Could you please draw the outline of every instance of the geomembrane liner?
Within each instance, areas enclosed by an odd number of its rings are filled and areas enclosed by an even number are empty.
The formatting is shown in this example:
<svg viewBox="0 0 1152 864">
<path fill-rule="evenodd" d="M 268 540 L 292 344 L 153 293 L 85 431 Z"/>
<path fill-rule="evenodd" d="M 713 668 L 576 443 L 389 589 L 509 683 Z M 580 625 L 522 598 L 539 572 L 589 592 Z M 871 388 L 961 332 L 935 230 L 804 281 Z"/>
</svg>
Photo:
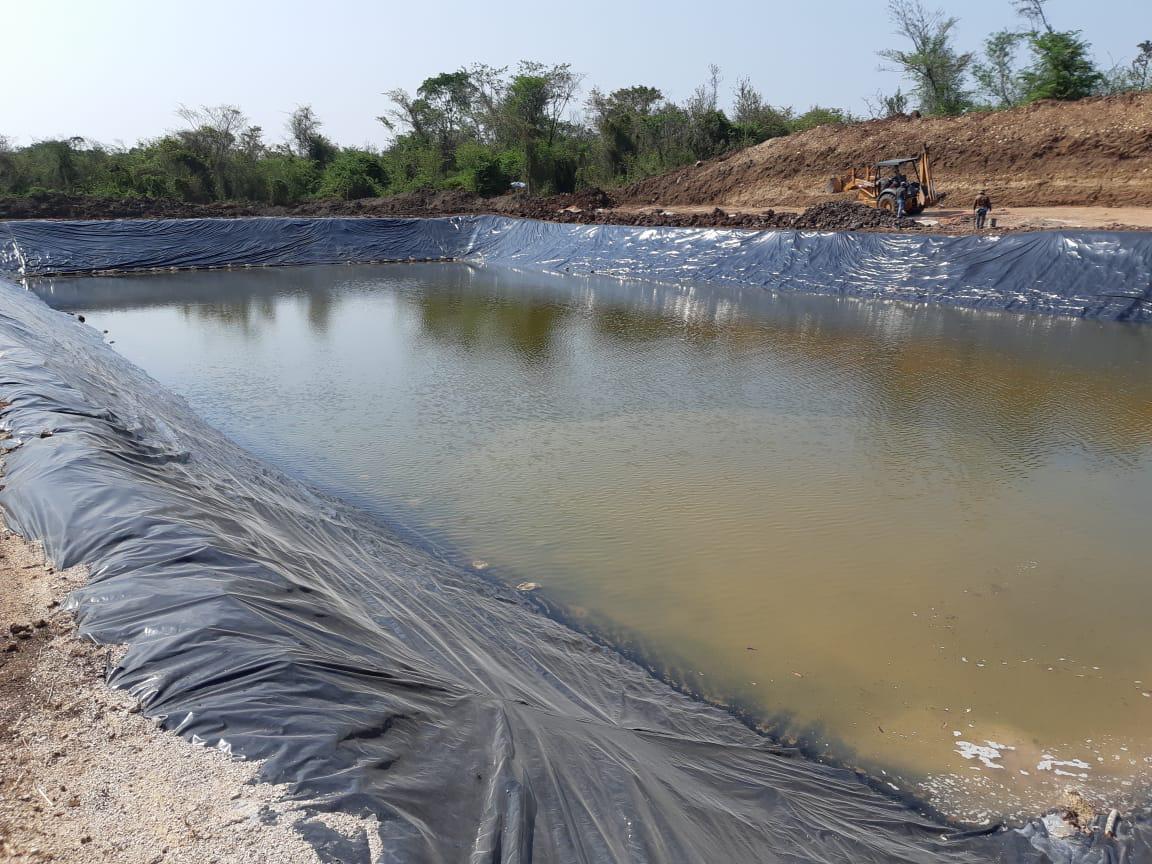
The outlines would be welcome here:
<svg viewBox="0 0 1152 864">
<path fill-rule="evenodd" d="M 491 216 L 465 216 L 440 219 L 296 219 L 284 218 L 153 220 L 82 222 L 19 221 L 0 223 L 0 272 L 24 275 L 181 267 L 245 266 L 455 259 L 577 274 L 591 272 L 671 282 L 729 283 L 795 291 L 1134 321 L 1152 321 L 1152 232 L 1046 232 L 956 236 L 840 232 L 763 231 L 571 225 Z"/>
<path fill-rule="evenodd" d="M 0 279 L 0 398 L 10 403 L 2 418 L 20 446 L 6 456 L 2 504 L 12 529 L 41 541 L 57 566 L 88 563 L 93 578 L 71 601 L 86 636 L 130 646 L 112 681 L 142 699 L 145 712 L 185 737 L 264 762 L 262 776 L 326 807 L 375 815 L 388 862 L 1152 861 L 1145 822 L 1125 818 L 1118 838 L 1049 839 L 1039 821 L 1009 832 L 957 834 L 872 789 L 850 771 L 811 762 L 775 747 L 728 714 L 679 694 L 624 658 L 532 610 L 520 596 L 404 544 L 375 521 L 272 470 L 203 423 L 188 407 L 104 344 L 99 333 Z M 1019 273 L 1011 306 L 1120 318 L 1115 301 L 1092 289 L 1092 274 L 1125 272 L 1124 291 L 1149 274 L 1150 243 L 1140 235 L 1020 235 L 974 246 L 967 261 L 940 242 L 974 239 L 833 235 L 569 226 L 472 216 L 448 220 L 271 220 L 0 224 L 1 267 L 34 272 L 257 263 L 334 263 L 338 260 L 473 257 L 528 267 L 658 278 L 769 283 L 797 288 L 836 259 L 916 249 L 928 262 L 868 264 L 875 278 L 861 292 L 922 278 L 927 293 L 974 305 L 1008 304 L 1009 287 L 993 285 L 994 250 Z M 1025 263 L 1060 249 L 1065 267 Z M 1129 302 L 1132 318 L 1147 320 L 1146 304 Z M 775 260 L 774 276 L 753 262 Z"/>
</svg>

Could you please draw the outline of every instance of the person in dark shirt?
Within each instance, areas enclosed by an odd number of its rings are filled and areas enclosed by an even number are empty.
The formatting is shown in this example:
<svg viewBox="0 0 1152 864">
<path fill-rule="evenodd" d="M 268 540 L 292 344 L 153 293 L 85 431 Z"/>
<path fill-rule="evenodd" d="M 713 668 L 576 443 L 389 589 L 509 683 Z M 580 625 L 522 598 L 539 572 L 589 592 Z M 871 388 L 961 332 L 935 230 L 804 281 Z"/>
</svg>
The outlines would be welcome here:
<svg viewBox="0 0 1152 864">
<path fill-rule="evenodd" d="M 992 210 L 992 202 L 986 191 L 982 189 L 975 199 L 973 207 L 976 220 L 976 229 L 984 229 L 987 214 Z"/>
</svg>

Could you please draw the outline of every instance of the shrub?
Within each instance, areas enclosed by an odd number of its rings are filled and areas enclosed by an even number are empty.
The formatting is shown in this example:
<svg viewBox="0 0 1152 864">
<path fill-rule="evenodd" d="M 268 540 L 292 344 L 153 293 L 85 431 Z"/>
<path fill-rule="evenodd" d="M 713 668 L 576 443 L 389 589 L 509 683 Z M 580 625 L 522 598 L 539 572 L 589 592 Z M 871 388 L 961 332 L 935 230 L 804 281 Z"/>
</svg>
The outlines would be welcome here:
<svg viewBox="0 0 1152 864">
<path fill-rule="evenodd" d="M 332 197 L 347 200 L 379 196 L 385 193 L 389 180 L 387 172 L 380 158 L 373 154 L 364 151 L 344 150 L 335 157 L 324 171 L 318 190 L 319 197 Z"/>
</svg>

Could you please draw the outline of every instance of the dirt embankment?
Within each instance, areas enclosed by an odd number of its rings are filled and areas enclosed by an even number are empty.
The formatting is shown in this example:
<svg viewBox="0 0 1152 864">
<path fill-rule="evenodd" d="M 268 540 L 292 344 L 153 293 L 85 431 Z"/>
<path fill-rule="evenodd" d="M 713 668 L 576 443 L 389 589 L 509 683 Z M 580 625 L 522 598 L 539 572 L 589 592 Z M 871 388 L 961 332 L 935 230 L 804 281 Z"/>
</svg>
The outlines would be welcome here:
<svg viewBox="0 0 1152 864">
<path fill-rule="evenodd" d="M 1074 103 L 1046 101 L 1002 112 L 973 114 L 952 118 L 899 118 L 820 127 L 636 183 L 620 192 L 620 201 L 638 206 L 658 204 L 760 209 L 770 207 L 802 207 L 843 197 L 826 192 L 830 176 L 883 159 L 915 155 L 924 143 L 930 148 L 938 188 L 947 193 L 947 206 L 967 207 L 980 188 L 987 188 L 998 207 L 1131 206 L 1152 207 L 1152 92 L 1082 100 Z"/>
<path fill-rule="evenodd" d="M 342 217 L 438 217 L 451 215 L 488 214 L 580 224 L 610 224 L 659 227 L 725 227 L 763 230 L 785 228 L 836 230 L 917 230 L 922 227 L 908 219 L 902 223 L 890 214 L 847 201 L 826 202 L 800 213 L 772 211 L 744 212 L 712 208 L 694 211 L 666 210 L 660 207 L 616 209 L 616 200 L 600 189 L 591 189 L 573 194 L 544 197 L 513 194 L 487 199 L 462 191 L 423 191 L 388 197 L 345 201 L 314 201 L 291 207 L 271 207 L 240 203 L 196 204 L 158 199 L 119 199 L 51 194 L 28 198 L 0 199 L 0 218 L 21 219 L 224 218 L 259 216 Z"/>
</svg>

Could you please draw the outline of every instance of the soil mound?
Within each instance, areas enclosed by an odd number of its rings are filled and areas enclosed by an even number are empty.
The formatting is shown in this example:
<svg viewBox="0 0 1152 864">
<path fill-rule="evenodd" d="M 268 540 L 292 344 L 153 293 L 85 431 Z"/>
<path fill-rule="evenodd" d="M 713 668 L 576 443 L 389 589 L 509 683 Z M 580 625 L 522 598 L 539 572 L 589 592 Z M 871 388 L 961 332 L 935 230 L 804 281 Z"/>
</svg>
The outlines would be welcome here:
<svg viewBox="0 0 1152 864">
<path fill-rule="evenodd" d="M 811 206 L 793 220 L 792 227 L 802 229 L 831 230 L 857 230 L 867 228 L 900 228 L 906 225 L 907 220 L 900 219 L 889 212 L 851 201 L 833 201 Z"/>
<path fill-rule="evenodd" d="M 634 205 L 716 205 L 746 208 L 797 207 L 852 197 L 827 193 L 829 177 L 882 159 L 915 155 L 924 143 L 930 148 L 938 188 L 949 195 L 949 203 L 965 207 L 980 188 L 987 188 L 997 206 L 1152 206 L 1152 92 L 1088 99 L 1073 103 L 1045 101 L 1002 112 L 975 113 L 955 118 L 899 118 L 818 127 L 636 183 L 620 191 L 620 201 Z"/>
</svg>

